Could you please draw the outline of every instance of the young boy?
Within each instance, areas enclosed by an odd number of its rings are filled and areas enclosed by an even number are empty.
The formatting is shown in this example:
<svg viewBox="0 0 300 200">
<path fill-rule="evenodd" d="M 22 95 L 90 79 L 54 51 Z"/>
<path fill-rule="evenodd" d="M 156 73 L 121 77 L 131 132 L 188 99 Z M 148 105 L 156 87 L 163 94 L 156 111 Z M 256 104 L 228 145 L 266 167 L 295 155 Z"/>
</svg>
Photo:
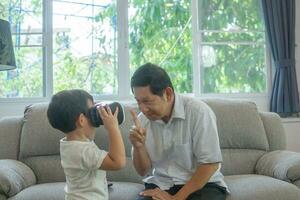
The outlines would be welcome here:
<svg viewBox="0 0 300 200">
<path fill-rule="evenodd" d="M 97 147 L 93 140 L 95 135 L 95 127 L 93 127 L 88 116 L 88 110 L 94 106 L 93 98 L 90 94 L 83 90 L 65 90 L 53 95 L 47 111 L 47 115 L 50 123 L 53 127 L 65 133 L 65 137 L 60 141 L 60 151 L 62 167 L 66 176 L 65 199 L 68 200 L 108 200 L 108 193 L 106 177 L 106 170 L 120 170 L 125 164 L 125 150 L 124 145 L 118 125 L 117 117 L 118 111 L 117 108 L 114 114 L 108 106 L 99 108 L 98 111 L 103 121 L 104 126 L 107 130 L 109 138 L 109 148 L 108 152 L 102 150 Z"/>
</svg>

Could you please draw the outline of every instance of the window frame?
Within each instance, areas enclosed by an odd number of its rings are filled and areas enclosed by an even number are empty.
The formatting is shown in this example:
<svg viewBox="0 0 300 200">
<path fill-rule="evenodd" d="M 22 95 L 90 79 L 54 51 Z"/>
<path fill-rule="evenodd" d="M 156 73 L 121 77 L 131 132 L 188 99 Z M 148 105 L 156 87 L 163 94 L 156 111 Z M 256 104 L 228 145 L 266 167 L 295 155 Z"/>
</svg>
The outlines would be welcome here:
<svg viewBox="0 0 300 200">
<path fill-rule="evenodd" d="M 194 71 L 193 76 L 194 80 L 193 85 L 193 92 L 196 97 L 211 98 L 231 98 L 248 99 L 261 101 L 266 100 L 269 96 L 272 83 L 271 82 L 271 57 L 270 52 L 266 44 L 265 53 L 266 77 L 266 91 L 261 93 L 202 93 L 201 90 L 202 84 L 201 75 L 200 52 L 200 46 L 204 44 L 213 44 L 206 42 L 201 42 L 201 33 L 206 31 L 198 30 L 199 24 L 199 20 L 198 13 L 199 3 L 198 5 L 199 0 L 192 0 L 192 27 L 193 35 L 192 39 L 193 49 L 193 67 Z M 245 44 L 245 42 L 231 42 L 233 43 L 225 42 L 219 42 L 215 44 Z M 253 43 L 247 42 L 247 44 L 257 44 Z M 219 30 L 215 32 L 220 32 Z M 266 37 L 266 32 L 265 35 Z"/>
</svg>

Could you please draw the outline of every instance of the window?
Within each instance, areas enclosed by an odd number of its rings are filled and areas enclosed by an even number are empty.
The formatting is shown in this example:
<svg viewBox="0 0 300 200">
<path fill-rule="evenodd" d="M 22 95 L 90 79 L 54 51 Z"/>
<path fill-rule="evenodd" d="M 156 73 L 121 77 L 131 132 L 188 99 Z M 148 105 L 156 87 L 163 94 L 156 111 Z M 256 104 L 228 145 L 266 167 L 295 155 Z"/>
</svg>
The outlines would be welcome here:
<svg viewBox="0 0 300 200">
<path fill-rule="evenodd" d="M 64 89 L 77 88 L 81 88 L 86 90 L 95 95 L 104 94 L 110 95 L 116 94 L 118 89 L 117 74 L 118 69 L 117 64 L 117 42 L 116 13 L 116 3 L 112 0 L 100 1 L 88 0 L 53 0 L 53 80 L 54 93 Z"/>
<path fill-rule="evenodd" d="M 191 5 L 190 1 L 184 0 L 173 1 L 157 0 L 150 3 L 147 1 L 130 0 L 129 3 L 129 34 L 130 68 L 132 72 L 139 66 L 149 61 L 158 64 L 162 67 L 167 70 L 172 80 L 175 90 L 182 93 L 192 93 L 192 75 L 193 71 L 192 66 L 192 48 Z"/>
<path fill-rule="evenodd" d="M 15 50 L 17 69 L 15 70 L 0 72 L 0 98 L 29 97 L 43 97 L 43 29 L 43 17 L 42 2 L 29 0 L 15 1 L 2 0 L 0 3 L 0 13 L 1 17 L 11 22 L 11 29 L 15 46 Z"/>
<path fill-rule="evenodd" d="M 0 72 L 0 98 L 50 98 L 52 94 L 64 89 L 77 88 L 85 89 L 99 98 L 115 98 L 122 99 L 130 97 L 130 78 L 134 70 L 139 66 L 147 62 L 152 62 L 158 64 L 167 70 L 171 77 L 176 91 L 182 93 L 208 94 L 259 93 L 266 93 L 265 41 L 264 30 L 258 0 L 179 0 L 175 1 L 157 0 L 152 2 L 135 0 L 18 0 L 1 0 L 0 5 L 0 17 L 11 21 L 18 67 L 16 70 Z"/>
<path fill-rule="evenodd" d="M 263 23 L 258 0 L 245 0 L 241 1 L 225 0 L 198 0 L 198 28 L 197 37 L 199 37 L 198 44 L 201 87 L 201 93 L 266 93 L 266 74 L 265 36 Z"/>
</svg>

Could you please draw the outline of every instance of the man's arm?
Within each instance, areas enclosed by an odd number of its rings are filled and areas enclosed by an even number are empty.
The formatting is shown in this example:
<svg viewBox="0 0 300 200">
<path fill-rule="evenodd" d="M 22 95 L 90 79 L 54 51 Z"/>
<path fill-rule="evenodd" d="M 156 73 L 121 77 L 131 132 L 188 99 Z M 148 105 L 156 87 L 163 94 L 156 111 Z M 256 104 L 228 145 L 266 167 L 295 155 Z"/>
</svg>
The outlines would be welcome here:
<svg viewBox="0 0 300 200">
<path fill-rule="evenodd" d="M 209 180 L 212 175 L 217 171 L 219 167 L 219 163 L 212 163 L 210 164 L 201 164 L 197 169 L 190 180 L 179 190 L 175 196 L 175 199 L 181 200 L 185 199 L 192 193 L 204 187 L 204 186 Z"/>
<path fill-rule="evenodd" d="M 218 170 L 219 164 L 220 163 L 212 163 L 210 164 L 203 164 L 199 166 L 195 172 L 190 180 L 173 196 L 172 196 L 165 191 L 162 190 L 158 188 L 144 191 L 140 195 L 146 196 L 150 196 L 154 199 L 161 200 L 185 200 L 188 196 L 194 192 L 203 188 L 213 174 Z"/>
<path fill-rule="evenodd" d="M 144 176 L 148 173 L 151 168 L 151 162 L 149 158 L 149 156 L 146 150 L 145 146 L 138 148 L 133 147 L 132 151 L 133 163 L 135 168 L 139 175 Z"/>
<path fill-rule="evenodd" d="M 130 133 L 129 138 L 133 146 L 132 151 L 132 153 L 133 163 L 136 170 L 141 176 L 143 176 L 147 174 L 151 167 L 151 162 L 147 151 L 145 146 L 146 136 L 146 130 L 140 126 L 142 125 L 141 124 L 137 117 L 136 113 L 132 110 L 129 112 L 131 112 L 132 118 L 135 124 L 135 128 L 134 126 L 130 131 Z"/>
</svg>

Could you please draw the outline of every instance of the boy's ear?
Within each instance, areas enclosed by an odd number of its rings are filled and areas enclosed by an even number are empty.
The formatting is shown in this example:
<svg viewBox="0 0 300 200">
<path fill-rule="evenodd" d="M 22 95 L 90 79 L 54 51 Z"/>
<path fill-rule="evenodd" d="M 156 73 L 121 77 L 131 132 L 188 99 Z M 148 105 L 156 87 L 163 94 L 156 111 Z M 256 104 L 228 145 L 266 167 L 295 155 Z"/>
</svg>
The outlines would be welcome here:
<svg viewBox="0 0 300 200">
<path fill-rule="evenodd" d="M 84 124 L 86 120 L 85 116 L 82 112 L 77 119 L 76 122 L 77 127 L 82 127 Z"/>
</svg>

